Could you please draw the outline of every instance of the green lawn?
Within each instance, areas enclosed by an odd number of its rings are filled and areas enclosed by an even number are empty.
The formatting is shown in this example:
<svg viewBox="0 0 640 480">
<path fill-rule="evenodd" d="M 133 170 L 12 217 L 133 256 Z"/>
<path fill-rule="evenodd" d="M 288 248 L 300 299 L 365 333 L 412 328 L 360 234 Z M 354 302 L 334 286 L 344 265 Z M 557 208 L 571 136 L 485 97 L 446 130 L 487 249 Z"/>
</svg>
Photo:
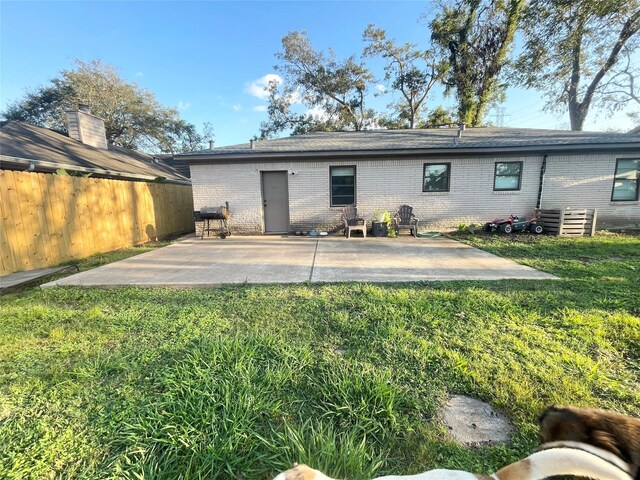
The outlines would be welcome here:
<svg viewBox="0 0 640 480">
<path fill-rule="evenodd" d="M 358 479 L 389 473 L 411 473 L 438 467 L 488 472 L 529 453 L 536 445 L 536 416 L 549 403 L 592 405 L 640 416 L 640 236 L 604 234 L 591 239 L 568 240 L 546 237 L 460 236 L 463 241 L 560 276 L 558 281 L 457 282 L 392 285 L 342 285 L 240 286 L 209 290 L 33 288 L 2 297 L 0 325 L 0 478 L 129 478 L 133 479 L 270 478 L 296 461 L 308 463 L 334 476 Z M 493 403 L 514 421 L 518 432 L 507 447 L 463 448 L 449 442 L 436 414 L 443 400 L 452 393 L 465 393 Z"/>
</svg>

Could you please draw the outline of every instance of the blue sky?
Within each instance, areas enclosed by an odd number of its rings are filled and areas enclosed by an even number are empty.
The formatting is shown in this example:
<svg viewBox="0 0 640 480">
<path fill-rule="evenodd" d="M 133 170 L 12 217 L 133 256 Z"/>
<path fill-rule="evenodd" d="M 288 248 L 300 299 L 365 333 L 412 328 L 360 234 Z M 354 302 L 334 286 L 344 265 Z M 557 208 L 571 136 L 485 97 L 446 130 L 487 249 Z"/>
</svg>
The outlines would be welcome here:
<svg viewBox="0 0 640 480">
<path fill-rule="evenodd" d="M 274 72 L 275 54 L 279 49 L 282 36 L 293 30 L 306 30 L 314 46 L 319 49 L 333 48 L 339 57 L 362 52 L 362 33 L 370 22 L 387 30 L 388 34 L 401 42 L 411 41 L 423 48 L 428 46 L 429 34 L 422 16 L 429 13 L 429 2 L 350 2 L 149 2 L 17 2 L 1 1 L 0 6 L 0 108 L 21 97 L 25 90 L 45 83 L 62 69 L 72 67 L 74 57 L 86 61 L 98 58 L 117 67 L 124 78 L 152 91 L 163 105 L 178 107 L 186 120 L 200 126 L 207 121 L 213 124 L 217 146 L 246 142 L 258 132 L 260 122 L 266 119 L 265 101 L 252 94 L 254 82 Z M 553 115 L 542 112 L 544 101 L 539 92 L 509 89 L 505 109 L 504 125 L 537 128 L 569 128 L 568 115 Z M 629 129 L 634 126 L 623 113 L 609 119 L 592 111 L 585 126 L 586 130 Z M 437 91 L 430 102 L 430 106 L 452 104 Z M 390 96 L 373 100 L 380 108 L 390 102 Z M 374 73 L 382 76 L 380 65 L 373 62 Z"/>
</svg>

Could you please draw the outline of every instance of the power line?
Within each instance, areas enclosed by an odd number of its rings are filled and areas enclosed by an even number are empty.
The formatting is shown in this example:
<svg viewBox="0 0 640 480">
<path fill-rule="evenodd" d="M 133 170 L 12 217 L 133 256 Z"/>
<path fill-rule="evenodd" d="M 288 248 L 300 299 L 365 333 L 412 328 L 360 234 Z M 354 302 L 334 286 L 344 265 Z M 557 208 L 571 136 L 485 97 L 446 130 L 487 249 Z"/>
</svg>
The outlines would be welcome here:
<svg viewBox="0 0 640 480">
<path fill-rule="evenodd" d="M 504 107 L 496 107 L 495 109 L 496 113 L 490 116 L 497 118 L 496 119 L 496 125 L 500 127 L 504 127 L 504 123 L 505 117 L 509 118 L 512 116 L 510 115 L 505 115 L 506 108 Z"/>
<path fill-rule="evenodd" d="M 543 117 L 547 115 L 547 113 L 543 112 L 533 112 L 531 113 L 526 115 L 520 116 L 517 117 L 517 122 L 520 123 L 526 122 L 538 119 Z"/>
<path fill-rule="evenodd" d="M 514 114 L 520 112 L 524 110 L 527 110 L 539 104 L 539 102 L 535 102 L 530 104 L 513 111 L 511 111 L 511 114 Z"/>
</svg>

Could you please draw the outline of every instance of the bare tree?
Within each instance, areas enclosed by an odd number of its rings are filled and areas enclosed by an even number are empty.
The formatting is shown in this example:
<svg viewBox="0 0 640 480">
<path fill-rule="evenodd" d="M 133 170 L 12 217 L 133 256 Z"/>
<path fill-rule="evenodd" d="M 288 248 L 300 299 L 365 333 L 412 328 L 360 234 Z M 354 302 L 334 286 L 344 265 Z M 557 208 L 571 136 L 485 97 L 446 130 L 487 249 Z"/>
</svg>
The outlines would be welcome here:
<svg viewBox="0 0 640 480">
<path fill-rule="evenodd" d="M 436 61 L 433 51 L 419 50 L 415 44 L 406 43 L 402 45 L 397 45 L 394 40 L 388 38 L 385 31 L 370 24 L 363 34 L 363 38 L 368 44 L 363 53 L 368 57 L 379 56 L 386 60 L 385 73 L 385 81 L 395 90 L 399 91 L 402 96 L 402 100 L 391 105 L 392 109 L 396 111 L 401 124 L 407 120 L 409 128 L 414 128 L 430 92 L 433 86 L 443 78 L 444 68 L 441 62 Z"/>
<path fill-rule="evenodd" d="M 640 108 L 640 88 L 638 84 L 640 80 L 640 64 L 633 62 L 632 52 L 626 45 L 621 54 L 622 58 L 618 66 L 609 78 L 598 87 L 598 91 L 600 98 L 599 105 L 607 110 L 611 113 L 633 107 Z"/>
</svg>

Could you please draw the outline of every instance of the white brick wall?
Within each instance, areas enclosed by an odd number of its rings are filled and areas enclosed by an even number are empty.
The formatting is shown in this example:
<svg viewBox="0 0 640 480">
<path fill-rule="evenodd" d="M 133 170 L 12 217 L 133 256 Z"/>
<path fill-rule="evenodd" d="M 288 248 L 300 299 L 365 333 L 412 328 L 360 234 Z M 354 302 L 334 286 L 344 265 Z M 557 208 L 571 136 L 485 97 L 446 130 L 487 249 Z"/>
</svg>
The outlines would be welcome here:
<svg viewBox="0 0 640 480">
<path fill-rule="evenodd" d="M 627 202 L 611 201 L 613 182 L 617 158 L 640 158 L 640 152 L 633 154 L 600 154 L 573 156 L 548 156 L 542 203 L 542 208 L 560 208 L 565 207 L 598 208 L 597 228 L 616 226 L 633 227 L 640 227 L 640 206 L 638 201 Z"/>
<path fill-rule="evenodd" d="M 222 204 L 229 200 L 232 214 L 232 231 L 260 234 L 263 230 L 260 171 L 295 171 L 296 175 L 288 175 L 290 211 L 290 227 L 291 231 L 314 229 L 332 230 L 340 225 L 341 207 L 330 207 L 329 188 L 329 167 L 337 165 L 356 165 L 356 200 L 359 214 L 369 220 L 375 210 L 388 210 L 393 213 L 401 203 L 412 205 L 421 225 L 420 230 L 455 228 L 459 223 L 482 223 L 493 218 L 515 214 L 532 214 L 536 205 L 542 155 L 525 157 L 424 159 L 401 159 L 243 164 L 196 164 L 191 166 L 195 208 Z M 618 217 L 639 222 L 638 205 L 609 205 L 616 156 L 604 157 L 599 156 L 563 157 L 548 156 L 543 207 L 567 206 L 598 207 L 600 219 L 604 217 L 609 221 Z M 493 192 L 495 161 L 523 161 L 521 190 L 513 192 Z M 451 163 L 450 193 L 422 193 L 423 163 Z M 591 176 L 597 177 L 597 188 L 592 193 L 598 197 L 590 197 L 588 191 Z"/>
</svg>

